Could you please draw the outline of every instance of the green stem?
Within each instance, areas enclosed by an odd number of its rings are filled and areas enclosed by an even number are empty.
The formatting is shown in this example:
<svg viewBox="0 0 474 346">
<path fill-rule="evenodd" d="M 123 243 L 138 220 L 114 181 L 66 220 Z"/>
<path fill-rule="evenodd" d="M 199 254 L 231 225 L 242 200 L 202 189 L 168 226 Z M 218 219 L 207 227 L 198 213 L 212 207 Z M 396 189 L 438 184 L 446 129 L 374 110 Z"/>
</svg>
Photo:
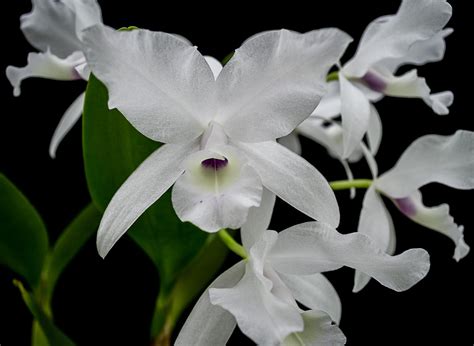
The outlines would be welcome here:
<svg viewBox="0 0 474 346">
<path fill-rule="evenodd" d="M 368 179 L 356 179 L 354 180 L 348 180 L 334 181 L 329 183 L 332 189 L 336 191 L 339 190 L 344 190 L 352 188 L 364 188 L 366 189 L 370 187 L 372 183 L 372 180 Z"/>
<path fill-rule="evenodd" d="M 244 259 L 246 259 L 248 256 L 245 249 L 244 249 L 242 245 L 238 244 L 232 237 L 225 229 L 223 229 L 218 232 L 220 238 L 223 242 L 230 250 Z"/>
<path fill-rule="evenodd" d="M 339 80 L 339 71 L 334 71 L 330 73 L 329 73 L 326 78 L 327 83 L 328 82 L 332 81 Z"/>
</svg>

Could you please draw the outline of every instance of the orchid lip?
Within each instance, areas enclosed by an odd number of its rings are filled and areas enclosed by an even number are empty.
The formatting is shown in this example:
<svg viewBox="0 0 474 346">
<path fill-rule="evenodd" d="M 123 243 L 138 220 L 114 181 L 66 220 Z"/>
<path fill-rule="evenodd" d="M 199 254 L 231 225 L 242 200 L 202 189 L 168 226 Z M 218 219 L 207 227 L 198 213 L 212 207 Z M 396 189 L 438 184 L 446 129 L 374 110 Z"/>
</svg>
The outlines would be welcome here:
<svg viewBox="0 0 474 346">
<path fill-rule="evenodd" d="M 222 159 L 212 158 L 208 158 L 210 159 L 206 159 L 201 162 L 202 167 L 203 167 L 207 169 L 212 169 L 216 171 L 217 171 L 226 167 L 228 163 L 228 162 L 227 158 Z"/>
<path fill-rule="evenodd" d="M 368 71 L 361 79 L 369 88 L 377 92 L 382 92 L 386 89 L 387 85 L 385 81 L 378 75 L 374 72 Z"/>
<path fill-rule="evenodd" d="M 413 202 L 411 198 L 407 197 L 403 198 L 399 198 L 395 199 L 395 203 L 402 213 L 408 216 L 414 216 L 417 212 L 416 207 Z"/>
</svg>

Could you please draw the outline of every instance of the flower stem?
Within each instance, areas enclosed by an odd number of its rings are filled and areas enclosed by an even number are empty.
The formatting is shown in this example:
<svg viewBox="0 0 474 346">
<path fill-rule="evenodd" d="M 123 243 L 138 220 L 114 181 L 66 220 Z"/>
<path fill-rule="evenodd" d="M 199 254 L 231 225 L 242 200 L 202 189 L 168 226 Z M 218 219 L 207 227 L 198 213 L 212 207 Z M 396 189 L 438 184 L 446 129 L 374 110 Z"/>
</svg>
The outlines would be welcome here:
<svg viewBox="0 0 474 346">
<path fill-rule="evenodd" d="M 334 181 L 329 183 L 332 189 L 336 191 L 339 190 L 344 190 L 352 188 L 366 188 L 366 189 L 370 187 L 373 181 L 369 179 L 357 179 L 353 180 L 348 180 Z"/>
<path fill-rule="evenodd" d="M 330 73 L 329 73 L 326 78 L 326 80 L 327 82 L 334 81 L 339 79 L 339 71 L 334 71 Z"/>
<path fill-rule="evenodd" d="M 244 259 L 246 259 L 248 256 L 245 249 L 244 250 L 243 246 L 236 242 L 228 232 L 224 229 L 223 229 L 218 232 L 220 238 L 227 247 L 233 252 Z"/>
</svg>

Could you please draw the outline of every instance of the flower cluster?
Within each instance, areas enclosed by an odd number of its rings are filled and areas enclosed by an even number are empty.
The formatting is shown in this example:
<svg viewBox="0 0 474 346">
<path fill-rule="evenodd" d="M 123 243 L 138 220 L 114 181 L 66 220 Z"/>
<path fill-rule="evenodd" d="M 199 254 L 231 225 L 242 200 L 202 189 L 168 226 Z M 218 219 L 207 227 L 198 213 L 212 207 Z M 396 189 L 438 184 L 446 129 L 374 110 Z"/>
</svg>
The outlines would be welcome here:
<svg viewBox="0 0 474 346">
<path fill-rule="evenodd" d="M 149 139 L 163 144 L 142 163 L 116 192 L 104 213 L 97 235 L 98 252 L 103 257 L 147 209 L 171 189 L 174 210 L 181 221 L 190 222 L 208 233 L 220 232 L 232 248 L 244 258 L 220 275 L 201 296 L 177 338 L 176 345 L 224 345 L 237 325 L 243 333 L 259 345 L 344 345 L 346 338 L 338 326 L 341 316 L 341 303 L 335 289 L 322 273 L 346 266 L 355 269 L 354 293 L 363 289 L 371 277 L 394 291 L 405 291 L 425 277 L 430 265 L 428 253 L 422 249 L 410 249 L 395 256 L 395 233 L 393 223 L 381 197 L 389 198 L 403 214 L 417 223 L 446 235 L 454 241 L 456 261 L 467 255 L 469 248 L 463 238 L 463 228 L 454 222 L 447 205 L 428 207 L 423 204 L 420 187 L 435 181 L 457 189 L 474 189 L 474 133 L 461 130 L 450 136 L 428 135 L 421 137 L 409 146 L 392 169 L 379 176 L 375 157 L 382 139 L 382 119 L 374 104 L 385 96 L 422 99 L 438 115 L 447 115 L 454 96 L 450 91 L 432 93 L 425 80 L 413 69 L 401 75 L 395 74 L 402 65 L 420 65 L 441 60 L 445 50 L 445 38 L 453 31 L 445 27 L 451 16 L 451 6 L 444 0 L 402 0 L 398 13 L 373 20 L 364 32 L 355 55 L 343 65 L 340 61 L 352 38 L 335 27 L 302 33 L 287 30 L 269 31 L 256 34 L 243 43 L 223 67 L 215 58 L 202 55 L 186 38 L 176 35 L 139 29 L 117 31 L 103 24 L 99 6 L 95 0 L 33 1 L 33 11 L 21 17 L 21 27 L 28 41 L 41 52 L 30 53 L 25 68 L 7 67 L 6 74 L 18 96 L 24 78 L 39 77 L 60 80 L 88 79 L 91 72 L 108 88 L 108 108 L 119 110 L 132 126 Z M 366 191 L 356 233 L 342 234 L 337 231 L 340 219 L 338 204 L 331 185 L 315 167 L 302 158 L 298 134 L 307 137 L 326 147 L 330 155 L 341 161 L 348 175 L 347 187 L 354 188 L 359 181 L 353 179 L 350 163 L 366 159 L 373 179 L 364 180 Z M 314 220 L 279 232 L 268 230 L 276 196 Z M 58 144 L 81 115 L 85 97 L 82 93 L 64 114 L 51 140 L 50 155 L 54 157 Z M 240 229 L 242 246 L 227 234 L 225 229 Z"/>
</svg>

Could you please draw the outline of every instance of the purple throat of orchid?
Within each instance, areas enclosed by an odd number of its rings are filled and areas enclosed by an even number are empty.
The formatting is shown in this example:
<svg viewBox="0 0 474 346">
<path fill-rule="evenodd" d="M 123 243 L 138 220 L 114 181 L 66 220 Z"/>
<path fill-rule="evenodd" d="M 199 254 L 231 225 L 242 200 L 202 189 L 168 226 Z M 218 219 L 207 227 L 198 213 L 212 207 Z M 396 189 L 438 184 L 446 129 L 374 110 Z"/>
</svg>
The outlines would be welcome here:
<svg viewBox="0 0 474 346">
<path fill-rule="evenodd" d="M 404 198 L 398 198 L 394 200 L 395 203 L 401 212 L 406 215 L 410 217 L 411 217 L 415 216 L 417 212 L 416 207 L 411 198 L 410 197 L 406 197 Z"/>
<path fill-rule="evenodd" d="M 378 75 L 374 72 L 368 71 L 361 79 L 364 83 L 366 86 L 375 91 L 381 93 L 386 89 L 387 85 L 385 81 Z"/>
<path fill-rule="evenodd" d="M 226 167 L 228 163 L 228 162 L 227 158 L 222 159 L 212 158 L 208 158 L 210 159 L 203 160 L 201 163 L 202 167 L 206 168 L 207 169 L 211 169 L 217 171 L 222 169 Z"/>
</svg>

